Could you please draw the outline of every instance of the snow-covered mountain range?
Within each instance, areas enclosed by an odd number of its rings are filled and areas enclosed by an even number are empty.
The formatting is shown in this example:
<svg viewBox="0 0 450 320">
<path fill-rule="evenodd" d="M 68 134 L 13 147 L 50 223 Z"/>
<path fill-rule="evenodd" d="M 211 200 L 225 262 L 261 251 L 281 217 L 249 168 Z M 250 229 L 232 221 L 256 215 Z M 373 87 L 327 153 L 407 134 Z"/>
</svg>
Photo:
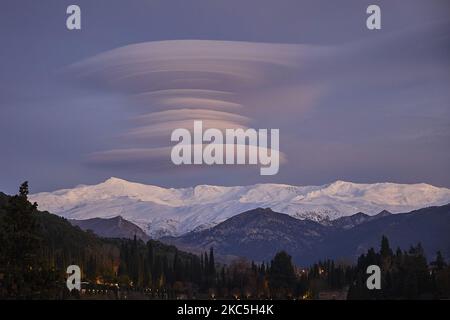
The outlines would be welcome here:
<svg viewBox="0 0 450 320">
<path fill-rule="evenodd" d="M 35 194 L 30 196 L 30 200 L 38 203 L 40 210 L 46 210 L 70 219 L 109 218 L 119 215 L 139 226 L 152 237 L 157 238 L 168 235 L 176 236 L 195 230 L 199 230 L 211 227 L 239 213 L 259 207 L 269 207 L 275 211 L 285 213 L 299 219 L 309 219 L 317 221 L 331 220 L 361 212 L 372 216 L 385 209 L 393 213 L 405 212 L 425 207 L 450 203 L 450 189 L 436 187 L 426 184 L 403 184 L 387 183 L 361 184 L 339 181 L 319 186 L 295 186 L 280 184 L 258 184 L 246 186 L 225 187 L 221 186 L 201 185 L 195 187 L 174 189 L 136 183 L 116 178 L 111 178 L 97 185 L 81 185 L 74 188 Z"/>
</svg>

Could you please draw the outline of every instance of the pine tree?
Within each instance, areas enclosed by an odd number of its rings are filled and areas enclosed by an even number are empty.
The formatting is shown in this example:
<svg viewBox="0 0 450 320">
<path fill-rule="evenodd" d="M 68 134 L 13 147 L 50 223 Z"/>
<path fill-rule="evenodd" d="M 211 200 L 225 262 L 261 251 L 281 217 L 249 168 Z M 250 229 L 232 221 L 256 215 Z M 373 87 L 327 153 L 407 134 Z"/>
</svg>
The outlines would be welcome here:
<svg viewBox="0 0 450 320">
<path fill-rule="evenodd" d="M 23 197 L 23 198 L 27 199 L 29 192 L 28 181 L 24 181 L 26 182 L 23 182 L 19 188 L 19 196 Z"/>
</svg>

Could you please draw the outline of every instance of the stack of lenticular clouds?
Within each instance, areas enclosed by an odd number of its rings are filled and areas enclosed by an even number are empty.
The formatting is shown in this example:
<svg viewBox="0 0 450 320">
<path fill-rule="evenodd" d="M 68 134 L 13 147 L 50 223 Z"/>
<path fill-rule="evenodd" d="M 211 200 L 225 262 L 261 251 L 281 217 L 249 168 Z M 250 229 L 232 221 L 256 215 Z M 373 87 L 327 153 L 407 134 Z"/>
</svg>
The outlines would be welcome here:
<svg viewBox="0 0 450 320">
<path fill-rule="evenodd" d="M 423 162 L 435 161 L 429 168 L 444 168 L 447 156 L 430 158 L 426 155 L 447 150 L 448 132 L 448 21 L 411 28 L 374 33 L 369 37 L 352 42 L 326 46 L 312 45 L 200 40 L 182 40 L 151 42 L 130 45 L 109 51 L 72 65 L 66 69 L 69 77 L 78 79 L 95 94 L 105 93 L 118 102 L 113 105 L 127 111 L 127 116 L 108 142 L 97 145 L 88 157 L 88 165 L 112 166 L 129 169 L 143 165 L 144 170 L 174 168 L 170 160 L 171 141 L 170 134 L 176 128 L 192 129 L 194 120 L 203 120 L 203 128 L 231 128 L 280 129 L 280 148 L 283 158 L 290 160 L 280 170 L 280 181 L 288 181 L 293 174 L 313 178 L 335 175 L 352 177 L 354 172 L 380 174 L 385 177 L 402 179 L 423 170 Z M 410 165 L 408 173 L 403 174 L 406 160 Z M 213 166 L 216 171 L 220 166 Z"/>
<path fill-rule="evenodd" d="M 91 162 L 105 164 L 122 164 L 126 162 L 146 162 L 160 159 L 169 163 L 171 146 L 170 135 L 173 130 L 179 128 L 193 129 L 193 120 L 203 120 L 203 129 L 216 128 L 220 130 L 252 127 L 270 129 L 271 121 L 267 116 L 273 109 L 273 104 L 264 103 L 264 94 L 270 91 L 277 91 L 279 95 L 289 94 L 290 88 L 302 65 L 321 51 L 312 47 L 286 44 L 273 44 L 221 41 L 163 41 L 136 44 L 115 49 L 70 66 L 67 70 L 85 83 L 92 83 L 105 90 L 126 95 L 137 114 L 132 120 L 133 126 L 121 135 L 132 145 L 141 144 L 143 147 L 129 147 L 93 152 L 89 158 Z M 279 111 L 284 107 L 280 99 Z M 301 104 L 303 99 L 298 99 L 296 103 Z M 305 100 L 309 100 L 309 92 Z"/>
</svg>

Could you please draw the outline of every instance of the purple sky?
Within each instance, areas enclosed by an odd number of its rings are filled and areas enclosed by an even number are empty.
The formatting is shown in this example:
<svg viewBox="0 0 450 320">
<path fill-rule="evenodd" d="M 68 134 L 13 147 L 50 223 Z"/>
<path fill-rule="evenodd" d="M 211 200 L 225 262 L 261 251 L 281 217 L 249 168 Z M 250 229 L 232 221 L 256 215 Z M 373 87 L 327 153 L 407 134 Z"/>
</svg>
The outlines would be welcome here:
<svg viewBox="0 0 450 320">
<path fill-rule="evenodd" d="M 111 176 L 157 185 L 178 187 L 199 184 L 239 185 L 263 182 L 273 182 L 299 185 L 328 183 L 337 179 L 358 182 L 388 182 L 410 183 L 421 182 L 450 187 L 450 4 L 447 0 L 369 1 L 232 0 L 94 1 L 37 1 L 7 0 L 2 2 L 0 16 L 0 190 L 11 194 L 23 180 L 29 180 L 33 192 L 97 183 Z M 193 115 L 217 125 L 280 129 L 280 148 L 287 159 L 276 176 L 260 177 L 258 167 L 173 167 L 168 156 L 157 152 L 158 148 L 170 146 L 170 131 L 178 124 L 191 122 Z M 82 9 L 82 31 L 68 31 L 65 27 L 66 7 L 75 2 Z M 382 30 L 367 31 L 365 9 L 370 4 L 379 4 L 382 10 Z M 145 150 L 145 156 L 136 156 L 136 150 Z"/>
</svg>

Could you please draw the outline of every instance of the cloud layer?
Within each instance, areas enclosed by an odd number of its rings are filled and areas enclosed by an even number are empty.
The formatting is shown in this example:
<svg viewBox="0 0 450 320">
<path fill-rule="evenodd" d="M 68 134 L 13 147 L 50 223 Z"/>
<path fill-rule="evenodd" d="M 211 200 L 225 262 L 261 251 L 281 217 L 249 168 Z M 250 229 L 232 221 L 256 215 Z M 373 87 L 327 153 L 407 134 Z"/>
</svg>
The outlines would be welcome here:
<svg viewBox="0 0 450 320">
<path fill-rule="evenodd" d="M 295 83 L 302 68 L 323 56 L 331 53 L 332 49 L 304 45 L 217 41 L 180 40 L 144 43 L 126 46 L 107 52 L 70 66 L 66 69 L 73 76 L 103 89 L 124 94 L 135 107 L 138 114 L 131 120 L 132 126 L 128 131 L 119 135 L 129 143 L 140 147 L 125 147 L 117 149 L 98 151 L 89 156 L 89 161 L 98 164 L 143 162 L 170 161 L 168 154 L 171 132 L 179 127 L 193 130 L 193 120 L 203 120 L 204 130 L 215 127 L 224 133 L 226 129 L 248 129 L 252 124 L 256 128 L 270 128 L 270 121 L 264 122 L 264 115 L 278 107 L 284 113 L 288 107 L 283 103 L 291 98 L 294 108 L 301 108 L 311 104 L 311 98 L 319 92 L 315 89 Z M 271 106 L 261 100 L 266 93 L 270 94 Z M 296 98 L 301 91 L 302 99 Z"/>
</svg>

